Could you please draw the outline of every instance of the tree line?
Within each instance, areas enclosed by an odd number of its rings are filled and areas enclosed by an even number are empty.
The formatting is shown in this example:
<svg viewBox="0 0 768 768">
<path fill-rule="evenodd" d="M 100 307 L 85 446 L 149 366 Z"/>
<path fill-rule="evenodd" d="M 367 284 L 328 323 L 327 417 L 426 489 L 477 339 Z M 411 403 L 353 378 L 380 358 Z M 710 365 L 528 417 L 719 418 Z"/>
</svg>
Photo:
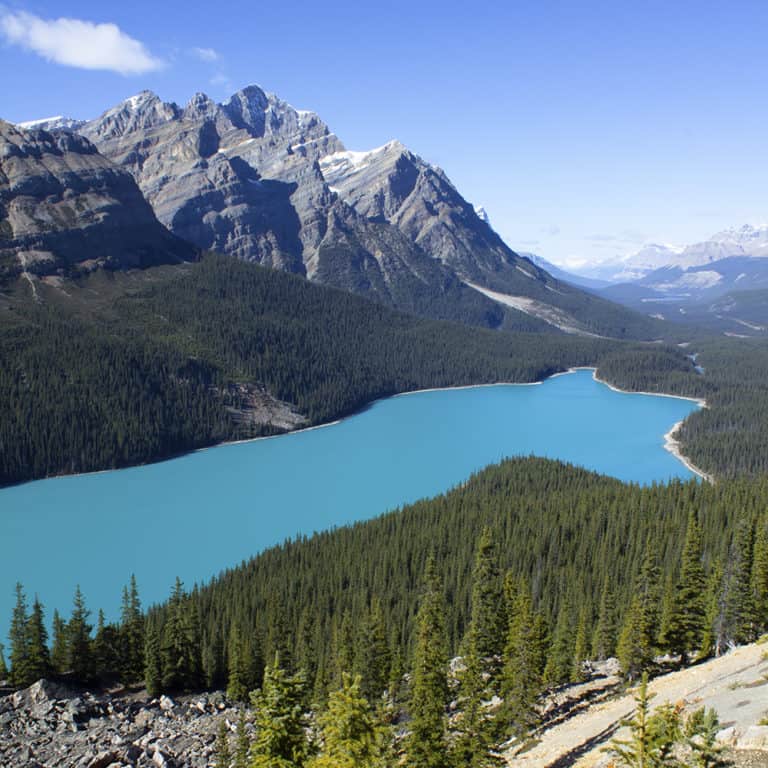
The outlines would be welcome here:
<svg viewBox="0 0 768 768">
<path fill-rule="evenodd" d="M 145 685 L 151 695 L 224 687 L 233 700 L 259 702 L 251 716 L 266 719 L 249 732 L 248 754 L 276 759 L 266 712 L 289 710 L 302 722 L 310 715 L 330 725 L 332 708 L 348 706 L 371 725 L 369 748 L 408 756 L 408 765 L 492 765 L 496 745 L 514 735 L 523 738 L 539 723 L 539 699 L 547 690 L 588 677 L 591 663 L 616 655 L 627 680 L 658 671 L 660 654 L 669 654 L 680 665 L 716 654 L 768 631 L 768 482 L 723 482 L 713 486 L 692 482 L 640 488 L 555 462 L 523 458 L 488 468 L 452 492 L 371 521 L 278 546 L 190 593 L 177 581 L 166 604 L 142 613 L 135 580 L 124 590 L 120 622 L 110 626 L 100 618 L 94 635 L 82 595 L 77 591 L 69 621 L 54 615 L 52 644 L 48 645 L 42 606 L 36 598 L 30 612 L 20 586 L 10 632 L 10 673 L 13 684 L 23 685 L 50 671 L 85 681 L 117 679 Z M 284 765 L 305 765 L 323 755 L 323 736 L 312 742 L 299 724 L 295 727 L 302 740 Z M 401 740 L 389 727 L 405 714 L 408 737 Z"/>
</svg>

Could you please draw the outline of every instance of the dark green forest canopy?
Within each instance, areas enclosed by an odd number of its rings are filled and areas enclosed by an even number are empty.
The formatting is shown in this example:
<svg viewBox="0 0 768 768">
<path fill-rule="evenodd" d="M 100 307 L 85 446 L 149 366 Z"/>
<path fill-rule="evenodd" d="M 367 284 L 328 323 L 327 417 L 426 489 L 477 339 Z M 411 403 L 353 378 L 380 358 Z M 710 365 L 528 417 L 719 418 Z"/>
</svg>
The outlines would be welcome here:
<svg viewBox="0 0 768 768">
<path fill-rule="evenodd" d="M 320 668 L 333 663 L 334 643 L 346 615 L 354 628 L 364 626 L 374 596 L 380 603 L 395 645 L 407 656 L 411 649 L 422 578 L 428 557 L 433 554 L 444 584 L 451 651 L 456 653 L 467 626 L 472 586 L 472 562 L 481 530 L 489 528 L 500 556 L 502 572 L 508 569 L 531 586 L 536 607 L 544 613 L 551 627 L 566 604 L 584 610 L 589 639 L 599 620 L 601 594 L 608 583 L 616 607 L 612 622 L 621 627 L 643 559 L 649 545 L 659 565 L 659 588 L 676 580 L 689 516 L 694 510 L 702 526 L 704 571 L 727 562 L 738 525 L 768 524 L 768 479 L 723 481 L 715 485 L 694 481 L 647 487 L 628 484 L 562 463 L 541 459 L 512 459 L 486 469 L 452 491 L 373 520 L 295 540 L 269 550 L 191 592 L 209 649 L 225 648 L 233 626 L 259 642 L 267 660 L 278 647 L 287 648 L 295 659 L 305 643 L 307 626 Z M 153 621 L 162 622 L 165 608 L 153 611 Z"/>
<path fill-rule="evenodd" d="M 767 391 L 761 371 L 768 370 L 768 343 L 694 341 L 707 375 L 697 376 L 685 349 L 660 343 L 642 344 L 551 333 L 515 333 L 486 330 L 408 316 L 347 293 L 311 284 L 301 278 L 211 255 L 197 264 L 126 273 L 100 272 L 57 287 L 38 284 L 39 302 L 30 301 L 28 287 L 8 287 L 0 295 L 0 485 L 57 474 L 122 467 L 156 460 L 226 440 L 268 435 L 275 429 L 248 417 L 254 397 L 265 391 L 296 408 L 313 425 L 351 414 L 374 399 L 413 389 L 504 381 L 530 382 L 577 365 L 598 365 L 600 376 L 626 389 L 704 396 L 712 407 L 689 418 L 682 433 L 686 453 L 707 472 L 723 476 L 768 471 Z"/>
</svg>

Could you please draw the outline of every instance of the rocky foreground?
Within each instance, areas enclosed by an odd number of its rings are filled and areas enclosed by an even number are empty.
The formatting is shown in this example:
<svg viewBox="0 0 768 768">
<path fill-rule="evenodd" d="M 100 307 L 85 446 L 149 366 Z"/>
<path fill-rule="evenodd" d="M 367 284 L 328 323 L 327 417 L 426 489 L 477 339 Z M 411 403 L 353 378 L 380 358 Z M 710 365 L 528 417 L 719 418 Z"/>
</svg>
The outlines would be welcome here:
<svg viewBox="0 0 768 768">
<path fill-rule="evenodd" d="M 29 688 L 0 699 L 0 767 L 5 768 L 121 768 L 129 766 L 153 768 L 204 768 L 213 765 L 212 753 L 220 720 L 225 717 L 233 731 L 240 713 L 220 693 L 195 696 L 176 701 L 168 697 L 149 699 L 140 695 L 96 695 L 76 691 L 49 681 L 40 681 Z"/>
</svg>

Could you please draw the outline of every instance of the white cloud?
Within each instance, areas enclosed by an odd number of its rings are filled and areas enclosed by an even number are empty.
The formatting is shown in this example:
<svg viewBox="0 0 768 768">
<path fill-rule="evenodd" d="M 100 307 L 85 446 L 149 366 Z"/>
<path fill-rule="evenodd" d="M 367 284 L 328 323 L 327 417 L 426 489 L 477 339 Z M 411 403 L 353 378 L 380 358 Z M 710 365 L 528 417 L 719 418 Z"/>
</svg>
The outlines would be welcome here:
<svg viewBox="0 0 768 768">
<path fill-rule="evenodd" d="M 220 58 L 218 52 L 211 48 L 195 47 L 191 49 L 192 54 L 204 62 L 215 62 Z"/>
<path fill-rule="evenodd" d="M 230 78 L 225 73 L 216 73 L 208 82 L 213 86 L 230 95 L 234 90 L 234 86 Z"/>
<path fill-rule="evenodd" d="M 4 13 L 0 18 L 0 31 L 7 42 L 34 52 L 52 62 L 83 69 L 113 71 L 124 75 L 144 73 L 161 69 L 165 63 L 152 55 L 143 44 L 122 32 L 119 27 L 111 23 L 95 23 L 76 19 L 62 18 L 51 20 L 44 19 L 25 12 Z"/>
</svg>

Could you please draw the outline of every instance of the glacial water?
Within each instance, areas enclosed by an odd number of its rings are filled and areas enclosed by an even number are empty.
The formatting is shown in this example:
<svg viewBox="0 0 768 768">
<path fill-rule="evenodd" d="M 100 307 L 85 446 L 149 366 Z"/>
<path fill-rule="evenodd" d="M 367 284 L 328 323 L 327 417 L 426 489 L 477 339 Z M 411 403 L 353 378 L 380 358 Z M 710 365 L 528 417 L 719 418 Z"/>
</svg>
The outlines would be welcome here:
<svg viewBox="0 0 768 768">
<path fill-rule="evenodd" d="M 663 447 L 665 433 L 699 406 L 684 399 L 619 393 L 595 381 L 590 371 L 580 371 L 533 385 L 502 385 L 415 393 L 380 401 L 343 422 L 294 434 L 205 450 L 169 461 L 125 470 L 38 481 L 0 491 L 0 626 L 3 636 L 10 620 L 15 582 L 21 581 L 30 600 L 38 593 L 50 619 L 54 607 L 68 617 L 74 588 L 79 584 L 93 613 L 102 606 L 109 618 L 116 618 L 122 587 L 134 572 L 144 605 L 164 599 L 178 574 L 189 587 L 285 538 L 372 517 L 417 499 L 444 492 L 484 466 L 513 455 L 535 455 L 561 459 L 629 481 L 644 483 L 691 477 L 691 472 Z"/>
</svg>

